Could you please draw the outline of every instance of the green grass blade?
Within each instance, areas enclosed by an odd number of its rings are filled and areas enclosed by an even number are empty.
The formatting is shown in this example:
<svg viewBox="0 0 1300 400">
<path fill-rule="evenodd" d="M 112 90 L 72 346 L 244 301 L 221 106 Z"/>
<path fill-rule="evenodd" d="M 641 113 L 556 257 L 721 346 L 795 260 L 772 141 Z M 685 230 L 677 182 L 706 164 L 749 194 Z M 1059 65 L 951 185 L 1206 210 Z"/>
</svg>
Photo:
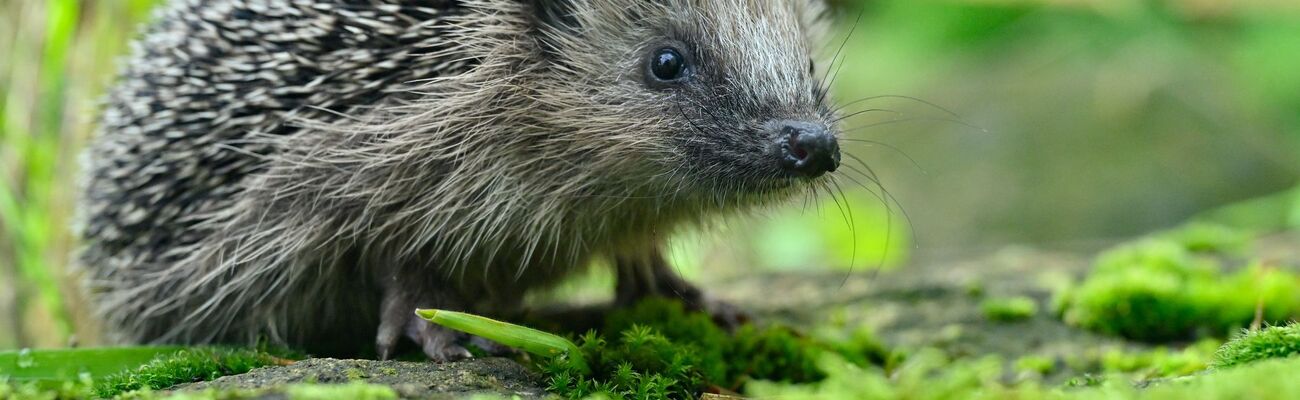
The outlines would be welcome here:
<svg viewBox="0 0 1300 400">
<path fill-rule="evenodd" d="M 87 373 L 94 377 L 103 377 L 142 365 L 160 355 L 178 352 L 181 347 L 130 347 L 120 348 L 30 350 L 0 352 L 0 378 L 6 378 L 15 382 L 59 382 L 77 379 L 80 374 Z"/>
<path fill-rule="evenodd" d="M 566 355 L 583 370 L 589 370 L 584 358 L 576 344 L 560 336 L 527 327 L 507 323 L 471 314 L 441 310 L 416 310 L 417 316 L 442 326 L 488 339 L 507 346 L 513 347 L 532 354 L 548 357 Z"/>
</svg>

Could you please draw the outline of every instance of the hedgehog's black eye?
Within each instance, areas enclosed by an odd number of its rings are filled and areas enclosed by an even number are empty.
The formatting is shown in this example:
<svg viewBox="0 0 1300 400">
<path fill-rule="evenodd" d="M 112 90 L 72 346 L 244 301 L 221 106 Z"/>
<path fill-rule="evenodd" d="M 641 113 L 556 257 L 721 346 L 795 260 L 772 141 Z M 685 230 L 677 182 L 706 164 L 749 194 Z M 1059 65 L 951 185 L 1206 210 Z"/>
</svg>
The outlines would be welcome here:
<svg viewBox="0 0 1300 400">
<path fill-rule="evenodd" d="M 688 67 L 686 58 L 675 48 L 667 47 L 655 51 L 649 61 L 649 70 L 654 79 L 663 83 L 671 83 L 679 81 L 685 78 L 688 73 Z"/>
</svg>

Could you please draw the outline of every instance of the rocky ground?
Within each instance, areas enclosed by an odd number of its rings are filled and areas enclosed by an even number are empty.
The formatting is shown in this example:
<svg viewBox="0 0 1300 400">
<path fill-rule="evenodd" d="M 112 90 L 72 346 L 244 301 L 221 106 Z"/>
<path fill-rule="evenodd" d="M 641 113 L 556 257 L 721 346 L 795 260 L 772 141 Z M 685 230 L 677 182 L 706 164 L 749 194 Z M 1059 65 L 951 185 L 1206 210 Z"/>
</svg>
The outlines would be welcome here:
<svg viewBox="0 0 1300 400">
<path fill-rule="evenodd" d="M 790 273 L 759 275 L 710 286 L 708 290 L 747 308 L 761 321 L 777 321 L 796 326 L 812 326 L 834 320 L 847 325 L 869 324 L 888 346 L 902 348 L 938 347 L 955 356 L 996 354 L 1010 361 L 1025 355 L 1050 358 L 1056 365 L 1048 379 L 1057 381 L 1077 375 L 1071 360 L 1086 359 L 1114 349 L 1146 349 L 1152 346 L 1088 332 L 1065 325 L 1052 313 L 1052 298 L 1055 287 L 1078 279 L 1087 272 L 1092 254 L 1075 254 L 1011 247 L 963 261 L 925 263 L 878 274 Z M 542 380 L 513 361 L 502 359 L 481 359 L 441 365 L 431 363 L 312 359 L 287 366 L 263 368 L 250 373 L 184 386 L 181 390 L 209 388 L 264 388 L 296 383 L 368 382 L 388 386 L 405 398 L 454 398 L 473 393 L 488 393 L 527 399 L 545 396 Z M 1025 296 L 1037 302 L 1038 312 L 1023 320 L 1012 322 L 990 320 L 981 310 L 983 299 Z M 1260 239 L 1252 256 L 1300 266 L 1300 238 L 1293 235 Z"/>
<path fill-rule="evenodd" d="M 260 368 L 245 374 L 223 377 L 213 381 L 181 385 L 175 390 L 234 389 L 253 389 L 274 388 L 303 383 L 334 384 L 361 382 L 391 387 L 400 397 L 414 399 L 455 399 L 477 394 L 493 394 L 508 398 L 530 399 L 541 398 L 546 394 L 537 377 L 512 360 L 497 358 L 483 358 L 454 363 L 440 364 L 421 362 L 360 360 L 310 359 L 283 366 Z"/>
<path fill-rule="evenodd" d="M 846 281 L 842 273 L 769 275 L 735 282 L 722 287 L 729 298 L 746 305 L 757 315 L 799 326 L 808 326 L 831 319 L 843 321 L 850 325 L 864 323 L 875 328 L 887 345 L 906 348 L 939 347 L 956 356 L 999 354 L 1011 360 L 1026 354 L 1065 356 L 1086 349 L 1119 344 L 1123 341 L 1067 327 L 1049 312 L 1053 288 L 1086 273 L 1087 259 L 1071 255 L 1020 248 L 1007 248 L 978 260 L 920 265 L 876 275 L 856 275 Z M 1038 305 L 1039 312 L 1026 320 L 1014 322 L 990 321 L 981 310 L 982 299 L 1014 297 L 1031 297 Z"/>
</svg>

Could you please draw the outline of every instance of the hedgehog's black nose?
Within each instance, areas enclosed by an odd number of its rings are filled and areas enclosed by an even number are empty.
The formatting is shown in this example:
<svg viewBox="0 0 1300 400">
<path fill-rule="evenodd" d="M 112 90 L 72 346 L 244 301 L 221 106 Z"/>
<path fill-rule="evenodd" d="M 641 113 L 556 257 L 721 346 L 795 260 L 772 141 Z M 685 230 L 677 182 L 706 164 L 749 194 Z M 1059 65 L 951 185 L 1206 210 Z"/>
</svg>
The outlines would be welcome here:
<svg viewBox="0 0 1300 400">
<path fill-rule="evenodd" d="M 804 177 L 814 178 L 837 169 L 841 158 L 838 142 L 834 135 L 823 126 L 811 123 L 795 121 L 777 121 L 770 125 L 775 131 L 774 151 L 782 168 L 786 170 Z"/>
</svg>

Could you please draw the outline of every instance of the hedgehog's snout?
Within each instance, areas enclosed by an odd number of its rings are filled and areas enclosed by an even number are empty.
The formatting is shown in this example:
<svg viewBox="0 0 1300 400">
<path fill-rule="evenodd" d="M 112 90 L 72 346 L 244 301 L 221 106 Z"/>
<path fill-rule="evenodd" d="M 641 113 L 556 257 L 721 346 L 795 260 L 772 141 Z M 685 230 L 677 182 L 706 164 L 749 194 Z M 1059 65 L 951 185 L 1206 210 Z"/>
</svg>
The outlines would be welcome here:
<svg viewBox="0 0 1300 400">
<path fill-rule="evenodd" d="M 791 173 L 808 178 L 815 178 L 829 172 L 833 172 L 838 168 L 841 158 L 838 141 L 831 131 L 820 124 L 798 121 L 781 120 L 768 123 L 768 129 L 773 139 L 771 150 L 781 168 Z"/>
</svg>

